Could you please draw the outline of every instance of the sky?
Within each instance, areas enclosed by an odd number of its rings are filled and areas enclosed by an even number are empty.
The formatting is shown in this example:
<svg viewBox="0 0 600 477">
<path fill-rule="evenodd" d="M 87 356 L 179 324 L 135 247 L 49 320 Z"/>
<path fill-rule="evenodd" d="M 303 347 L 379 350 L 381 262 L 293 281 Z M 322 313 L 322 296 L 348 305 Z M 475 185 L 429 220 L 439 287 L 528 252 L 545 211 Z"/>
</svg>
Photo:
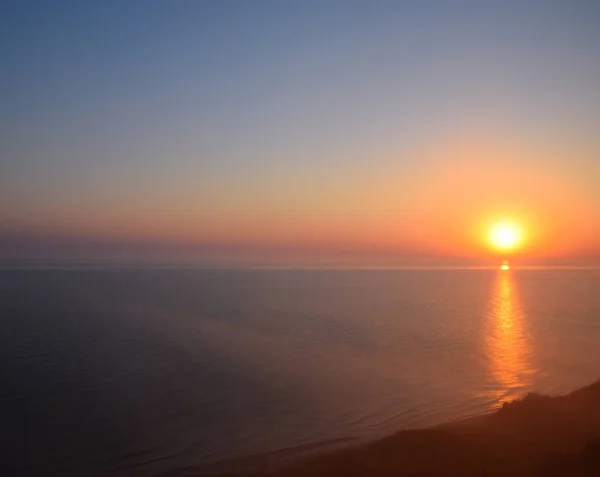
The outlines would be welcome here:
<svg viewBox="0 0 600 477">
<path fill-rule="evenodd" d="M 486 231 L 500 220 L 516 222 L 523 232 L 522 245 L 514 252 L 523 262 L 590 263 L 600 258 L 600 8 L 594 0 L 418 1 L 112 1 L 8 1 L 0 3 L 2 76 L 0 94 L 0 260 L 57 260 L 180 261 L 210 265 L 377 265 L 449 263 L 474 263 L 501 258 L 486 242 Z"/>
</svg>

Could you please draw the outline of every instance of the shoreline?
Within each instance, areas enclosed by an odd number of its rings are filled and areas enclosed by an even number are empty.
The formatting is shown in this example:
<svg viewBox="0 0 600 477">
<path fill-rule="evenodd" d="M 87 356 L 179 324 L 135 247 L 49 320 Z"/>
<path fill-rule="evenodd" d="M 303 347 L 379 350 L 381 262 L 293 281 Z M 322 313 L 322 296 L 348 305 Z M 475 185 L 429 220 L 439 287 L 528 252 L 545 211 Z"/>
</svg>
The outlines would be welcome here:
<svg viewBox="0 0 600 477">
<path fill-rule="evenodd" d="M 554 397 L 531 393 L 492 412 L 448 422 L 426 428 L 399 431 L 389 436 L 370 441 L 359 438 L 345 438 L 282 449 L 257 455 L 169 471 L 156 477 L 216 477 L 251 476 L 296 477 L 361 476 L 381 477 L 398 476 L 449 476 L 472 477 L 528 476 L 535 477 L 558 476 L 599 476 L 600 472 L 600 380 L 566 394 Z"/>
</svg>

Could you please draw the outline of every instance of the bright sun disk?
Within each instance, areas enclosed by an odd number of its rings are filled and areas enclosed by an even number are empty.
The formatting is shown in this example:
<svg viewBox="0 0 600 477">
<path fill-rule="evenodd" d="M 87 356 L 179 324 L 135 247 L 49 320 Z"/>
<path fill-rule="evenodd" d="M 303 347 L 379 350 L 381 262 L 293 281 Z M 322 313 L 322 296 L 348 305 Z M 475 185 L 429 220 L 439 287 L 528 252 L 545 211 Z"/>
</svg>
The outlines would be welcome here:
<svg viewBox="0 0 600 477">
<path fill-rule="evenodd" d="M 518 245 L 521 240 L 521 233 L 519 229 L 516 225 L 509 223 L 498 223 L 491 229 L 489 237 L 490 243 L 497 249 L 507 251 L 514 249 Z"/>
</svg>

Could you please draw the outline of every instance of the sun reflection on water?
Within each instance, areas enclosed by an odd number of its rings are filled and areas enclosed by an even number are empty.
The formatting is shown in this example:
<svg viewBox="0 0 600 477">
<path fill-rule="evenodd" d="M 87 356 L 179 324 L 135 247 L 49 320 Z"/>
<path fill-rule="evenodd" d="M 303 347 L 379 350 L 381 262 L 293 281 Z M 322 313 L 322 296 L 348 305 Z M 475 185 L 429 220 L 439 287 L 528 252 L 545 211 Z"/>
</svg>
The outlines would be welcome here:
<svg viewBox="0 0 600 477">
<path fill-rule="evenodd" d="M 498 273 L 490 303 L 489 312 L 485 330 L 485 353 L 489 361 L 490 372 L 494 390 L 491 394 L 498 405 L 517 397 L 531 385 L 535 370 L 532 366 L 532 360 L 533 346 L 527 331 L 526 320 L 520 305 L 516 285 L 510 271 L 504 270 Z"/>
</svg>

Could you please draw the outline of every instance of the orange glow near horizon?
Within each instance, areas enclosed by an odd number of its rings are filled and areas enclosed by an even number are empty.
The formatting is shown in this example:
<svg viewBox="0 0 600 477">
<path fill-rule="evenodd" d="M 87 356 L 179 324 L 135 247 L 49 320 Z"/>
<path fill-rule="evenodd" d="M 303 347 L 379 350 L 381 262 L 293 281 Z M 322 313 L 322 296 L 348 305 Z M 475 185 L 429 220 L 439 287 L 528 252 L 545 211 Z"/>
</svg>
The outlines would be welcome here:
<svg viewBox="0 0 600 477">
<path fill-rule="evenodd" d="M 538 144 L 526 143 L 507 134 L 479 134 L 470 130 L 465 140 L 450 138 L 447 142 L 439 141 L 425 155 L 430 158 L 428 168 L 423 168 L 414 180 L 421 185 L 411 204 L 415 215 L 420 218 L 417 229 L 423 242 L 442 254 L 484 260 L 520 256 L 525 261 L 547 260 L 555 258 L 592 254 L 600 237 L 597 212 L 592 209 L 589 192 L 559 165 L 566 160 L 561 150 Z"/>
<path fill-rule="evenodd" d="M 600 234 L 600 217 L 580 184 L 553 165 L 560 162 L 552 151 L 528 149 L 506 135 L 491 143 L 461 146 L 434 140 L 431 152 L 426 146 L 403 153 L 417 164 L 410 174 L 404 174 L 394 161 L 402 152 L 374 160 L 381 165 L 365 169 L 362 164 L 346 169 L 344 175 L 335 178 L 296 173 L 292 176 L 278 170 L 249 174 L 222 187 L 216 182 L 199 189 L 193 177 L 180 183 L 177 190 L 155 190 L 152 201 L 145 200 L 145 196 L 102 201 L 82 200 L 58 206 L 50 201 L 44 211 L 45 222 L 29 224 L 22 218 L 35 215 L 15 209 L 12 222 L 19 224 L 31 235 L 81 238 L 81 242 L 136 243 L 165 250 L 164 254 L 180 256 L 185 249 L 190 257 L 227 257 L 241 261 L 377 263 L 411 260 L 496 263 L 505 258 L 519 258 L 520 264 L 556 259 L 596 260 Z"/>
</svg>

